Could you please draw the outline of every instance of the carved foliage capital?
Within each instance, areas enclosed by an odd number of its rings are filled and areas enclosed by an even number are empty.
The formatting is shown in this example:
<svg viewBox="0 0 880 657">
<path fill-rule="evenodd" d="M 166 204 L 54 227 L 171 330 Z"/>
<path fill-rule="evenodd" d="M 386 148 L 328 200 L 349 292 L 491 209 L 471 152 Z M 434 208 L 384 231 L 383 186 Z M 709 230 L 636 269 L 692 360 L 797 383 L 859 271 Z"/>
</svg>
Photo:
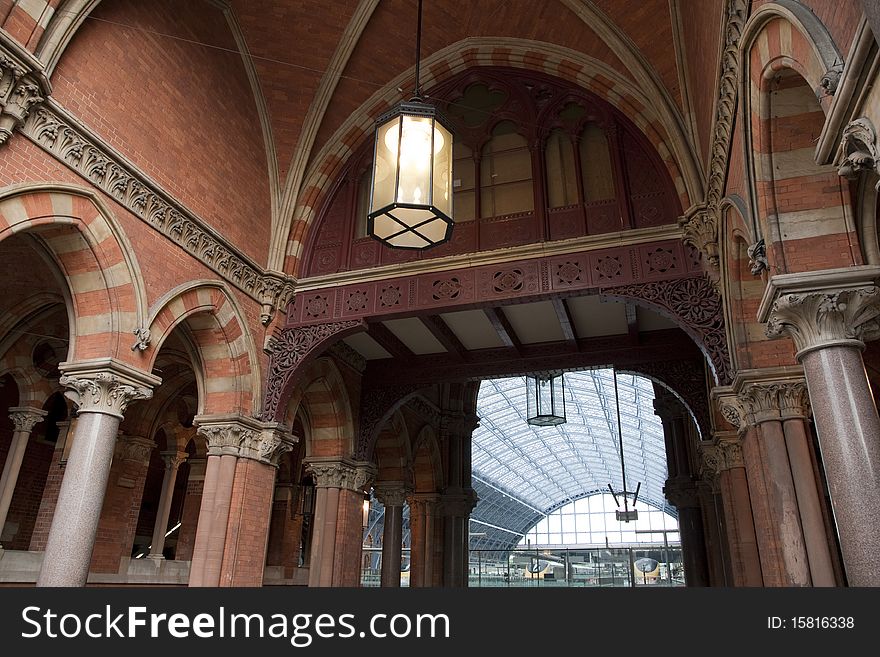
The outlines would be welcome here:
<svg viewBox="0 0 880 657">
<path fill-rule="evenodd" d="M 5 143 L 14 130 L 23 124 L 33 106 L 43 101 L 46 95 L 40 83 L 39 73 L 23 60 L 4 47 L 0 44 L 0 144 Z"/>
<path fill-rule="evenodd" d="M 383 482 L 375 485 L 374 489 L 374 493 L 377 499 L 385 506 L 398 506 L 402 507 L 406 502 L 411 492 L 408 486 L 403 482 Z"/>
<path fill-rule="evenodd" d="M 767 421 L 779 421 L 795 418 L 810 418 L 809 396 L 805 381 L 801 379 L 791 381 L 747 383 L 738 394 L 719 396 L 720 409 L 725 418 L 742 433 L 752 427 Z"/>
<path fill-rule="evenodd" d="M 316 488 L 337 488 L 360 492 L 366 492 L 376 475 L 376 467 L 370 463 L 350 461 L 346 459 L 329 461 L 317 460 L 306 462 L 306 469 L 315 479 Z"/>
<path fill-rule="evenodd" d="M 237 422 L 220 422 L 216 423 L 206 423 L 198 426 L 197 433 L 206 440 L 209 455 L 217 456 L 226 455 L 239 455 L 243 447 L 251 445 L 258 435 L 254 429 Z"/>
<path fill-rule="evenodd" d="M 703 206 L 679 218 L 678 223 L 684 232 L 683 241 L 700 251 L 712 270 L 717 271 L 719 267 L 718 232 L 718 225 L 716 213 Z"/>
<path fill-rule="evenodd" d="M 175 471 L 179 468 L 180 465 L 186 461 L 189 453 L 173 450 L 169 451 L 161 452 L 161 456 L 165 464 L 166 470 Z"/>
<path fill-rule="evenodd" d="M 126 461 L 143 464 L 149 463 L 151 451 L 156 447 L 156 443 L 146 438 L 138 436 L 121 435 L 116 444 L 116 453 L 121 460 Z"/>
<path fill-rule="evenodd" d="M 42 421 L 47 414 L 47 411 L 31 407 L 11 407 L 9 410 L 9 416 L 13 423 L 15 433 L 22 432 L 30 433 L 35 425 Z"/>
<path fill-rule="evenodd" d="M 152 398 L 152 390 L 147 387 L 126 383 L 113 374 L 105 372 L 100 372 L 87 376 L 62 375 L 59 383 L 69 389 L 64 394 L 77 405 L 79 413 L 88 412 L 108 414 L 121 419 L 129 403 L 136 400 Z"/>
<path fill-rule="evenodd" d="M 666 481 L 663 490 L 664 494 L 671 504 L 678 508 L 692 508 L 700 506 L 700 502 L 695 482 L 689 478 L 683 477 L 671 478 Z"/>
<path fill-rule="evenodd" d="M 880 288 L 871 284 L 847 289 L 782 294 L 772 303 L 766 327 L 767 337 L 774 338 L 784 335 L 791 336 L 799 353 L 833 344 L 859 341 L 876 335 L 880 326 L 877 319 L 880 314 Z"/>
</svg>

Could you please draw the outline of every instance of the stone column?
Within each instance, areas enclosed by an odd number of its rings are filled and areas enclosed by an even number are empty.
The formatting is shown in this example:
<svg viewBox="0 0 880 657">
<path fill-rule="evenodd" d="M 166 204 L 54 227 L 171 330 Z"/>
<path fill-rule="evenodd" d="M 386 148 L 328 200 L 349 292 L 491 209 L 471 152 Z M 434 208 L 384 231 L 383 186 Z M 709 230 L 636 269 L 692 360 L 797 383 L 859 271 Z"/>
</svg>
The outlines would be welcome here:
<svg viewBox="0 0 880 657">
<path fill-rule="evenodd" d="M 187 458 L 187 453 L 174 450 L 160 453 L 165 464 L 165 468 L 151 544 L 150 552 L 147 558 L 164 560 L 163 552 L 165 541 L 165 536 L 169 519 L 176 480 L 179 467 Z"/>
<path fill-rule="evenodd" d="M 381 587 L 400 587 L 403 526 L 403 509 L 408 492 L 403 482 L 388 482 L 376 485 L 375 490 L 376 498 L 384 505 L 384 519 L 382 553 Z"/>
<path fill-rule="evenodd" d="M 293 441 L 283 439 L 284 428 L 274 423 L 264 423 L 237 414 L 196 416 L 197 433 L 206 439 L 208 454 L 199 517 L 192 557 L 189 585 L 210 587 L 235 585 L 237 581 L 246 581 L 248 586 L 260 584 L 265 558 L 272 494 L 274 487 L 274 473 L 239 461 L 254 461 L 261 465 L 275 468 L 279 455 L 291 448 Z M 241 524 L 253 520 L 250 536 L 242 537 Z M 261 553 L 245 558 L 244 551 L 257 546 Z M 248 477 L 256 488 L 247 491 Z M 230 533 L 235 544 L 231 548 L 227 544 Z M 234 502 L 233 493 L 237 485 L 238 494 Z M 252 504 L 248 506 L 247 499 L 250 494 Z M 247 510 L 249 518 L 243 518 Z"/>
<path fill-rule="evenodd" d="M 704 473 L 708 473 L 705 478 L 714 477 L 714 484 L 721 496 L 726 538 L 728 542 L 732 580 L 733 586 L 763 586 L 763 580 L 755 526 L 752 511 L 741 441 L 733 432 L 718 432 L 710 445 L 701 446 Z"/>
<path fill-rule="evenodd" d="M 444 537 L 443 548 L 444 561 L 443 566 L 443 586 L 448 587 L 466 587 L 468 583 L 469 553 L 469 516 L 477 501 L 477 497 L 473 489 L 463 489 L 453 490 L 447 489 L 441 497 L 440 504 L 443 516 Z"/>
<path fill-rule="evenodd" d="M 332 457 L 328 458 L 312 458 L 306 461 L 305 468 L 315 479 L 316 495 L 315 512 L 310 563 L 309 587 L 328 587 L 352 574 L 344 571 L 353 567 L 348 558 L 337 549 L 338 533 L 344 531 L 345 519 L 362 516 L 362 509 L 353 507 L 359 493 L 361 501 L 375 476 L 376 468 L 372 463 L 355 461 L 345 458 Z M 359 573 L 362 541 L 358 539 L 356 564 Z M 346 544 L 353 539 L 345 536 L 342 542 Z M 354 554 L 353 548 L 346 551 Z M 343 545 L 349 549 L 353 546 Z"/>
<path fill-rule="evenodd" d="M 709 585 L 709 574 L 705 540 L 700 503 L 695 482 L 689 477 L 678 477 L 666 481 L 663 492 L 667 498 L 677 509 L 686 581 L 688 587 L 705 587 Z"/>
<path fill-rule="evenodd" d="M 778 372 L 752 371 L 738 373 L 734 385 L 734 395 L 718 392 L 724 416 L 739 429 L 743 443 L 743 453 L 748 475 L 748 481 L 758 539 L 765 586 L 811 586 L 810 567 L 794 483 L 782 426 L 780 394 L 793 380 L 775 380 L 771 378 Z"/>
<path fill-rule="evenodd" d="M 722 506 L 720 496 L 715 487 L 715 481 L 698 480 L 696 484 L 700 505 L 708 565 L 709 579 L 709 587 L 716 587 L 730 586 L 732 580 L 728 577 L 729 569 L 729 560 L 720 513 Z"/>
<path fill-rule="evenodd" d="M 798 360 L 802 363 L 811 402 L 848 582 L 855 586 L 875 586 L 880 584 L 880 571 L 875 564 L 880 550 L 880 478 L 880 420 L 862 359 L 863 339 L 877 338 L 880 291 L 876 284 L 880 271 L 875 265 L 842 269 L 772 276 L 758 312 L 758 320 L 766 323 L 768 337 L 787 335 L 794 340 Z"/>
<path fill-rule="evenodd" d="M 127 405 L 134 400 L 152 398 L 152 387 L 160 383 L 160 378 L 138 371 L 112 359 L 92 362 L 63 364 L 60 383 L 70 389 L 65 393 L 78 407 L 78 420 L 71 450 L 62 482 L 36 586 L 84 586 L 87 580 L 89 567 L 119 426 Z"/>
<path fill-rule="evenodd" d="M 2 535 L 15 488 L 31 432 L 34 426 L 43 420 L 47 413 L 43 410 L 31 407 L 11 407 L 9 416 L 13 423 L 14 430 L 10 447 L 0 479 L 0 535 Z"/>
</svg>

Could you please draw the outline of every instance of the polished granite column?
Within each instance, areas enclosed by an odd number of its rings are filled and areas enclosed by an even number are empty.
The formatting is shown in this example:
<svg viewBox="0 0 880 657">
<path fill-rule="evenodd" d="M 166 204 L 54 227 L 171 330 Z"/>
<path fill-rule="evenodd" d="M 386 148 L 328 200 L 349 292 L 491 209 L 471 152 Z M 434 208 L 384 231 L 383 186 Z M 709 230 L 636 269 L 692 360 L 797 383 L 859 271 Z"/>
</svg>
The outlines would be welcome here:
<svg viewBox="0 0 880 657">
<path fill-rule="evenodd" d="M 14 429 L 10 446 L 0 478 L 0 536 L 5 524 L 31 432 L 34 426 L 43 420 L 47 413 L 43 410 L 31 407 L 11 407 L 9 416 L 13 423 Z"/>
<path fill-rule="evenodd" d="M 871 266 L 772 276 L 758 312 L 758 320 L 766 323 L 768 337 L 788 336 L 793 339 L 799 360 L 803 366 L 826 475 L 848 583 L 855 586 L 880 586 L 880 571 L 877 567 L 877 556 L 880 552 L 880 444 L 880 420 L 862 359 L 863 339 L 878 338 L 878 316 L 880 312 L 880 288 L 875 284 L 880 277 L 880 268 Z"/>
<path fill-rule="evenodd" d="M 384 518 L 382 552 L 381 587 L 400 587 L 403 528 L 403 510 L 408 491 L 402 482 L 382 483 L 375 486 L 375 497 L 384 505 Z"/>
<path fill-rule="evenodd" d="M 111 360 L 63 364 L 60 383 L 69 389 L 65 394 L 78 406 L 78 421 L 57 502 L 36 586 L 84 586 L 87 581 L 90 563 L 119 427 L 127 405 L 134 400 L 152 398 L 152 387 L 160 383 L 160 379 Z"/>
</svg>

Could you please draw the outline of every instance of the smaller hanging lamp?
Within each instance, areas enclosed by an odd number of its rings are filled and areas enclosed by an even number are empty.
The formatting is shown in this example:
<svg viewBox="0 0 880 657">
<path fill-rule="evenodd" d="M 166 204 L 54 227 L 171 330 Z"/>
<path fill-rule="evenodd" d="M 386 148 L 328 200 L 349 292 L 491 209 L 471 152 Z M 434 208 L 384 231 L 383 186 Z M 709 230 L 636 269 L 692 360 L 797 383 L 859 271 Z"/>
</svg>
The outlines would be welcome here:
<svg viewBox="0 0 880 657">
<path fill-rule="evenodd" d="M 416 46 L 415 89 L 412 100 L 400 104 L 379 118 L 376 126 L 371 188 L 370 210 L 367 219 L 368 234 L 392 248 L 421 250 L 441 244 L 450 239 L 453 225 L 452 212 L 452 149 L 453 135 L 448 123 L 434 106 L 424 102 L 420 96 L 419 65 L 423 0 L 419 0 Z"/>
<path fill-rule="evenodd" d="M 526 377 L 527 395 L 527 423 L 536 426 L 556 426 L 566 422 L 564 398 L 564 379 L 562 373 L 537 373 Z"/>
</svg>

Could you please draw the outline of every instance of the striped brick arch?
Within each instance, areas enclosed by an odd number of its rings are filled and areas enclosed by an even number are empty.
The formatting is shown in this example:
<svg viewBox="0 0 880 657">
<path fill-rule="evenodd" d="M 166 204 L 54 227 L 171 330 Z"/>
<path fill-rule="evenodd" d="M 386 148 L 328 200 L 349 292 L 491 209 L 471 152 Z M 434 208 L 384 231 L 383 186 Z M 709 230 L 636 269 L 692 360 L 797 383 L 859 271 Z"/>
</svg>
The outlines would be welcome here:
<svg viewBox="0 0 880 657">
<path fill-rule="evenodd" d="M 691 198 L 701 197 L 701 183 L 690 172 L 694 168 L 679 165 L 680 161 L 694 159 L 690 147 L 683 138 L 674 138 L 657 114 L 656 105 L 663 102 L 649 99 L 627 78 L 607 65 L 582 53 L 550 44 L 528 40 L 469 38 L 440 50 L 423 61 L 422 87 L 428 89 L 468 69 L 487 66 L 521 68 L 556 76 L 578 85 L 606 101 L 626 115 L 645 135 L 659 154 L 673 182 L 682 207 L 687 208 L 692 204 Z M 303 260 L 306 232 L 310 229 L 347 161 L 373 132 L 376 119 L 401 99 L 397 87 L 408 83 L 409 71 L 388 83 L 349 117 L 315 156 L 300 191 L 289 233 L 285 271 L 297 274 Z"/>
<path fill-rule="evenodd" d="M 435 432 L 430 425 L 426 425 L 420 431 L 415 441 L 413 449 L 413 485 L 415 493 L 429 493 L 438 492 L 444 488 L 441 456 Z"/>
<path fill-rule="evenodd" d="M 371 457 L 378 467 L 377 482 L 408 482 L 410 478 L 411 444 L 406 424 L 400 411 L 396 411 L 391 418 L 380 431 Z"/>
<path fill-rule="evenodd" d="M 65 186 L 11 188 L 0 193 L 0 240 L 25 232 L 38 238 L 55 261 L 66 281 L 72 306 L 73 324 L 67 361 L 77 361 L 111 356 L 135 366 L 139 363 L 130 350 L 132 330 L 143 323 L 145 299 L 140 272 L 131 247 L 111 214 L 99 199 L 87 191 Z"/>
<path fill-rule="evenodd" d="M 200 361 L 196 376 L 199 386 L 199 402 L 198 415 L 238 413 L 248 416 L 254 415 L 261 406 L 259 373 L 256 368 L 256 354 L 252 338 L 231 292 L 223 282 L 190 282 L 169 292 L 156 305 L 151 317 L 149 326 L 151 341 L 150 346 L 143 354 L 148 360 L 144 368 L 151 371 L 164 340 L 178 325 L 185 323 L 192 342 L 198 353 Z"/>
<path fill-rule="evenodd" d="M 751 155 L 751 171 L 761 233 L 766 241 L 771 273 L 797 272 L 861 264 L 861 256 L 852 245 L 857 244 L 857 235 L 847 226 L 850 204 L 848 186 L 838 175 L 835 167 L 815 162 L 815 150 L 832 98 L 822 86 L 822 78 L 840 57 L 825 27 L 808 10 L 771 3 L 763 6 L 753 15 L 743 33 L 742 44 L 744 99 L 749 121 L 745 123 L 746 153 Z"/>
<path fill-rule="evenodd" d="M 300 417 L 305 428 L 305 457 L 352 457 L 355 447 L 354 413 L 348 389 L 340 372 L 333 360 L 328 357 L 321 357 L 307 367 L 288 404 L 284 419 L 284 425 L 292 426 L 294 419 Z"/>
</svg>

